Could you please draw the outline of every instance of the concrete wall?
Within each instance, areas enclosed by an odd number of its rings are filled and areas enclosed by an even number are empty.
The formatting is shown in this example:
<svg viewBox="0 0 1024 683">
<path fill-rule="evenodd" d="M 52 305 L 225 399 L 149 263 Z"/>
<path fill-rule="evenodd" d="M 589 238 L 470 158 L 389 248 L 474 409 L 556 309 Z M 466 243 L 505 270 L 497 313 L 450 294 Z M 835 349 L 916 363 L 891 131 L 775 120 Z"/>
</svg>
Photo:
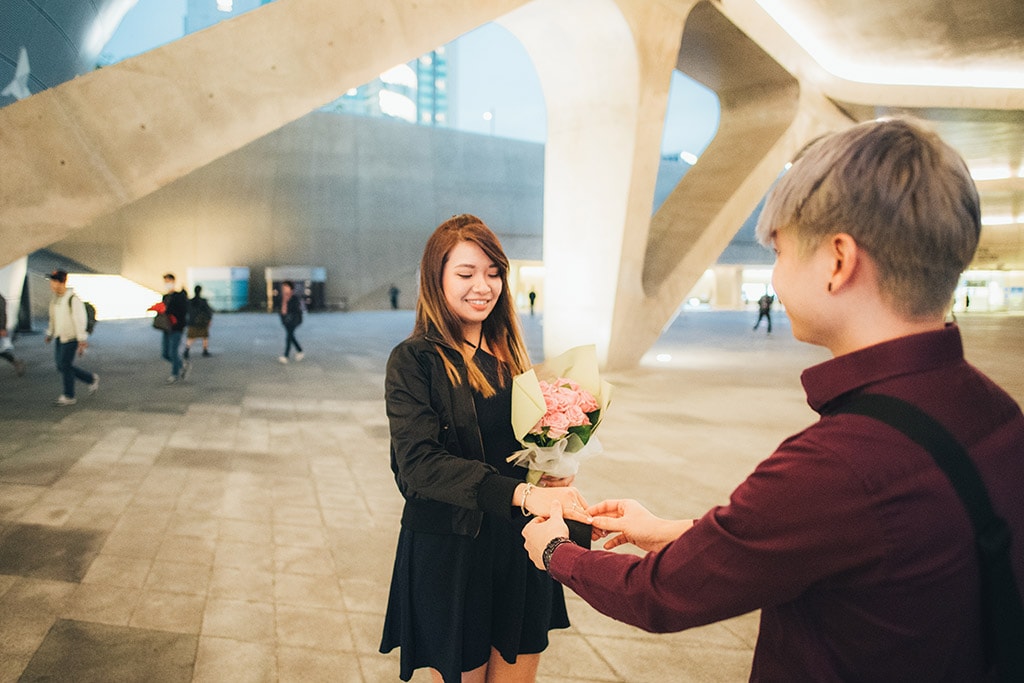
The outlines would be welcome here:
<svg viewBox="0 0 1024 683">
<path fill-rule="evenodd" d="M 248 266 L 251 272 L 250 301 L 258 306 L 265 300 L 264 267 L 282 265 L 306 265 L 326 267 L 326 298 L 330 305 L 345 301 L 350 309 L 387 307 L 387 290 L 393 282 L 402 290 L 402 307 L 413 305 L 418 265 L 426 238 L 441 221 L 459 212 L 476 213 L 498 233 L 511 259 L 541 260 L 542 243 L 544 145 L 407 124 L 403 122 L 314 112 L 188 175 L 50 246 L 51 250 L 101 272 L 121 274 L 144 285 L 159 288 L 163 272 L 174 271 L 182 280 L 189 266 Z"/>
</svg>

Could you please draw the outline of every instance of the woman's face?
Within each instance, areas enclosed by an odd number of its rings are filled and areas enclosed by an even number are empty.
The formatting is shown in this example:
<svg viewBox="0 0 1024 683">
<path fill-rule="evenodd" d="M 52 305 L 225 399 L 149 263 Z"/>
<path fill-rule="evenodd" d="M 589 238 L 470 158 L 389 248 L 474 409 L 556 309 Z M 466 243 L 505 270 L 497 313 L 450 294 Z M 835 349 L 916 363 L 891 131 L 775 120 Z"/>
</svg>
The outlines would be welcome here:
<svg viewBox="0 0 1024 683">
<path fill-rule="evenodd" d="M 502 291 L 502 281 L 498 267 L 476 243 L 464 241 L 454 246 L 449 253 L 442 275 L 442 286 L 446 302 L 453 313 L 462 321 L 464 326 L 477 327 L 490 315 Z"/>
</svg>

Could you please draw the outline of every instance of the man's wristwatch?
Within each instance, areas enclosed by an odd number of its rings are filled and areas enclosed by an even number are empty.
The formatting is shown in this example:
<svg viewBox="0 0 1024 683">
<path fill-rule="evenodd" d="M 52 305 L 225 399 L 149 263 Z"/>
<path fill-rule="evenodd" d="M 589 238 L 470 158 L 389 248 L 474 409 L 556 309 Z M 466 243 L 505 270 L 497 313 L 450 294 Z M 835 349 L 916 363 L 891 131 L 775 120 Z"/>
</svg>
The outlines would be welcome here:
<svg viewBox="0 0 1024 683">
<path fill-rule="evenodd" d="M 554 550 L 562 544 L 569 543 L 575 544 L 569 537 L 556 537 L 549 542 L 545 548 L 542 555 L 542 560 L 545 570 L 549 570 L 549 567 Z"/>
</svg>

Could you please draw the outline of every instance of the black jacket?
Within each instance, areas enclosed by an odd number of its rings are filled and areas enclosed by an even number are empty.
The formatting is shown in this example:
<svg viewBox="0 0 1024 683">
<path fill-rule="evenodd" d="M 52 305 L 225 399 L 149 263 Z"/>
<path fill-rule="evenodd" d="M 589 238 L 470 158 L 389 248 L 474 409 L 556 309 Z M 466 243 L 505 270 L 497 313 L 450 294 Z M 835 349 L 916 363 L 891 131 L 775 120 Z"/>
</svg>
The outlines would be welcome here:
<svg viewBox="0 0 1024 683">
<path fill-rule="evenodd" d="M 484 512 L 510 518 L 512 495 L 520 480 L 502 475 L 486 463 L 472 394 L 461 355 L 434 335 L 412 337 L 399 344 L 392 352 L 387 364 L 385 384 L 386 405 L 391 437 L 391 465 L 399 489 L 406 501 L 402 517 L 402 526 L 416 531 L 477 536 Z M 458 369 L 463 380 L 457 387 L 450 383 L 440 354 L 445 353 Z"/>
<path fill-rule="evenodd" d="M 163 295 L 163 302 L 165 306 L 165 311 L 168 316 L 172 316 L 171 331 L 180 331 L 185 328 L 187 320 L 189 300 L 187 294 L 181 290 L 176 290 Z"/>
<path fill-rule="evenodd" d="M 296 328 L 302 323 L 303 317 L 301 300 L 297 294 L 293 294 L 287 301 L 285 307 L 285 312 L 279 314 L 283 325 L 287 328 Z"/>
</svg>

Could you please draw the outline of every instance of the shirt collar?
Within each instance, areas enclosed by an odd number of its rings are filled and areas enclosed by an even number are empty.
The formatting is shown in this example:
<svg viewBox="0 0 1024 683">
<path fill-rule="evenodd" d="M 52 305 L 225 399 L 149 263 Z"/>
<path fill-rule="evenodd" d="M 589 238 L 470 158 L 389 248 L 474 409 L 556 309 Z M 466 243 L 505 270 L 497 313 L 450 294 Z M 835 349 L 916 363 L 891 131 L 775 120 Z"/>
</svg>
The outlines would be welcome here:
<svg viewBox="0 0 1024 683">
<path fill-rule="evenodd" d="M 948 323 L 943 329 L 894 339 L 837 357 L 806 369 L 800 376 L 810 407 L 820 414 L 825 410 L 830 402 L 843 395 L 879 382 L 902 375 L 918 373 L 963 360 L 963 349 L 959 329 L 954 323 Z"/>
</svg>

